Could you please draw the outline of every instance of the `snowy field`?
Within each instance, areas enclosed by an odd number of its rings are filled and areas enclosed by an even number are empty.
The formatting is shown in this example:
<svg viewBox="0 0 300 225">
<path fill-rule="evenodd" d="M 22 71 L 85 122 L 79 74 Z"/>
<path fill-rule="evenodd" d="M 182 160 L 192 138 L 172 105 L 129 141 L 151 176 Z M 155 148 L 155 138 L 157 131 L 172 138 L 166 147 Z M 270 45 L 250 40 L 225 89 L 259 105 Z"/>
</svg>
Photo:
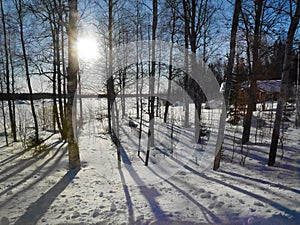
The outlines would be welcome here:
<svg viewBox="0 0 300 225">
<path fill-rule="evenodd" d="M 210 146 L 215 142 L 215 127 L 213 122 L 218 110 L 204 110 L 205 122 L 212 133 L 200 146 L 193 145 L 193 129 L 181 127 L 181 114 L 177 112 L 174 117 L 174 143 L 170 137 L 170 125 L 164 124 L 158 119 L 154 130 L 160 134 L 156 140 L 157 149 L 152 149 L 148 168 L 144 166 L 147 124 L 143 122 L 143 130 L 141 142 L 141 157 L 137 156 L 138 141 L 136 128 L 129 128 L 127 119 L 120 121 L 120 130 L 122 163 L 118 165 L 116 149 L 106 133 L 107 125 L 105 119 L 99 119 L 104 106 L 88 100 L 84 105 L 83 127 L 78 134 L 82 166 L 81 170 L 76 172 L 68 172 L 68 157 L 66 144 L 60 140 L 58 134 L 52 135 L 46 128 L 42 133 L 48 150 L 36 156 L 33 155 L 33 151 L 23 147 L 21 142 L 12 143 L 6 148 L 4 136 L 0 136 L 0 224 L 109 224 L 113 225 L 138 224 L 282 224 L 299 224 L 300 218 L 300 131 L 293 126 L 294 114 L 287 115 L 290 122 L 284 124 L 283 152 L 280 144 L 277 155 L 277 161 L 274 167 L 268 167 L 267 162 L 270 142 L 272 111 L 256 112 L 254 117 L 250 144 L 243 146 L 243 153 L 239 142 L 242 130 L 241 122 L 236 126 L 226 123 L 223 158 L 220 170 L 212 171 L 212 158 Z M 28 113 L 19 113 L 20 117 L 26 115 Z M 193 113 L 191 109 L 191 122 Z M 178 106 L 176 110 L 182 110 Z M 259 126 L 263 120 L 263 126 Z"/>
</svg>

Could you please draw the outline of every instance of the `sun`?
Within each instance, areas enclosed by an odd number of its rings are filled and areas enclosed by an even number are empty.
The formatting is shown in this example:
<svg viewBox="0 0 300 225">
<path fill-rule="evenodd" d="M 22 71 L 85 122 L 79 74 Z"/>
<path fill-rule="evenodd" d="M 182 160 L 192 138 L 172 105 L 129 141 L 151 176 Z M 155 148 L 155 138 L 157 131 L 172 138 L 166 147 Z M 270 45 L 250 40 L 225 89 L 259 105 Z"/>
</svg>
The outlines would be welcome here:
<svg viewBox="0 0 300 225">
<path fill-rule="evenodd" d="M 84 37 L 79 39 L 78 39 L 77 43 L 78 53 L 78 57 L 83 60 L 86 61 L 95 60 L 99 55 L 99 50 L 98 43 L 96 39 L 92 37 Z"/>
</svg>

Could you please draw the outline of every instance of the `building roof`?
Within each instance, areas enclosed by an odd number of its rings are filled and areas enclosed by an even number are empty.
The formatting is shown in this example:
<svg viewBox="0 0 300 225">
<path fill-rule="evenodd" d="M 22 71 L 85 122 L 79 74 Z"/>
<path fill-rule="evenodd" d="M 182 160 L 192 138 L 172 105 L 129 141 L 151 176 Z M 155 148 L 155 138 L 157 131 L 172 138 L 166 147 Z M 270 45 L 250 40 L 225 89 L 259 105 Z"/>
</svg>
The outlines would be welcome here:
<svg viewBox="0 0 300 225">
<path fill-rule="evenodd" d="M 257 83 L 258 89 L 260 89 L 262 91 L 269 93 L 279 93 L 280 91 L 281 84 L 281 80 L 258 80 Z"/>
<path fill-rule="evenodd" d="M 257 80 L 257 84 L 258 90 L 263 92 L 270 93 L 278 93 L 280 92 L 281 80 Z M 249 81 L 245 81 L 241 84 L 241 88 L 243 89 L 245 89 L 249 88 Z"/>
</svg>

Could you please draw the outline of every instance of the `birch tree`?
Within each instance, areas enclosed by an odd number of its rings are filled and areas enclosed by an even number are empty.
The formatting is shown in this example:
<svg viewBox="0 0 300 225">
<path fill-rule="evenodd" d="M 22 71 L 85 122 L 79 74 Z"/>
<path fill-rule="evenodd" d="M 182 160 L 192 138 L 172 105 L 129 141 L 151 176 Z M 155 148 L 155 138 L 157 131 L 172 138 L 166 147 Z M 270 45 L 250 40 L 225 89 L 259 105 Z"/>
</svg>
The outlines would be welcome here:
<svg viewBox="0 0 300 225">
<path fill-rule="evenodd" d="M 69 10 L 68 38 L 68 65 L 67 90 L 68 94 L 67 109 L 67 115 L 68 137 L 68 142 L 69 164 L 69 170 L 80 168 L 80 162 L 79 149 L 74 132 L 73 127 L 73 105 L 76 91 L 77 87 L 77 79 L 79 68 L 78 58 L 78 54 L 76 46 L 77 37 L 78 33 L 78 17 L 77 0 L 68 0 Z"/>
</svg>

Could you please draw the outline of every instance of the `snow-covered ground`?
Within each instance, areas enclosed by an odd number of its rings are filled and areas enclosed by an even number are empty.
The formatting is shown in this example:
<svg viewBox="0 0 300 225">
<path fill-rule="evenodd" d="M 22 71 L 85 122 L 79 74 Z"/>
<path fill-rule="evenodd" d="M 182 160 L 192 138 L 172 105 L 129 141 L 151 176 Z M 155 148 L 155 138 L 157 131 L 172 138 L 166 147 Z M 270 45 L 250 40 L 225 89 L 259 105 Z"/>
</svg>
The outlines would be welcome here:
<svg viewBox="0 0 300 225">
<path fill-rule="evenodd" d="M 170 126 L 157 124 L 154 132 L 161 132 L 159 140 L 165 148 L 152 149 L 148 168 L 144 166 L 144 149 L 141 153 L 141 157 L 137 157 L 137 130 L 130 128 L 124 119 L 120 134 L 122 146 L 122 163 L 118 165 L 116 148 L 104 131 L 108 128 L 106 122 L 99 120 L 100 107 L 92 102 L 86 102 L 84 110 L 84 125 L 79 134 L 79 142 L 82 166 L 81 170 L 68 172 L 68 156 L 66 144 L 59 139 L 59 135 L 43 131 L 42 137 L 49 137 L 45 142 L 48 146 L 48 151 L 33 157 L 33 150 L 25 150 L 21 143 L 12 143 L 6 148 L 4 136 L 0 136 L 0 224 L 125 224 L 267 224 L 300 224 L 300 132 L 290 122 L 284 136 L 283 147 L 284 153 L 279 147 L 277 161 L 274 167 L 267 167 L 271 131 L 268 127 L 269 111 L 254 115 L 251 142 L 240 151 L 239 141 L 242 129 L 241 123 L 237 126 L 226 124 L 223 159 L 219 171 L 212 171 L 212 162 L 205 157 L 201 159 L 201 155 L 192 143 L 192 130 L 176 126 L 177 131 L 174 135 L 175 142 L 173 152 L 169 152 L 170 138 Z M 263 128 L 256 129 L 256 125 L 261 119 L 265 121 Z M 142 133 L 143 146 L 146 146 L 146 133 Z M 210 116 L 214 115 L 211 110 L 204 110 Z M 203 171 L 203 163 L 211 165 Z M 209 149 L 209 139 L 207 145 L 199 147 Z M 233 142 L 237 148 L 233 154 Z M 288 118 L 293 122 L 293 114 Z"/>
</svg>

